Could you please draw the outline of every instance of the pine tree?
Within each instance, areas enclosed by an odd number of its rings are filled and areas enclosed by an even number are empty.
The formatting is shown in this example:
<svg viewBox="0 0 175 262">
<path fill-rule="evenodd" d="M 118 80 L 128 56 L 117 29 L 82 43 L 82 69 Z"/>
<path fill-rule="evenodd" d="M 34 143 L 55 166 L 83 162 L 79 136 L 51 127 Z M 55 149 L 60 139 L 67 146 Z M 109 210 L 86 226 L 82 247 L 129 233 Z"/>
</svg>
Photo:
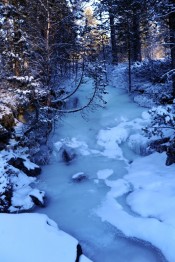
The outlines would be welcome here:
<svg viewBox="0 0 175 262">
<path fill-rule="evenodd" d="M 166 30 L 166 32 L 163 31 L 162 35 L 164 39 L 165 45 L 169 47 L 170 51 L 171 61 L 171 68 L 170 72 L 167 72 L 167 74 L 170 78 L 171 76 L 172 84 L 172 95 L 174 99 L 175 97 L 175 0 L 165 0 L 163 1 L 155 1 L 155 7 L 156 15 L 158 18 L 157 20 L 164 25 L 168 27 L 169 30 Z"/>
<path fill-rule="evenodd" d="M 169 14 L 168 17 L 169 23 L 170 35 L 169 39 L 170 39 L 171 58 L 172 69 L 171 67 L 172 71 L 173 69 L 172 80 L 172 87 L 173 91 L 172 92 L 173 98 L 175 98 L 175 0 L 170 0 L 171 9 Z"/>
<path fill-rule="evenodd" d="M 36 73 L 36 77 L 41 81 L 43 85 L 48 87 L 53 84 L 53 80 L 55 75 L 64 70 L 66 71 L 67 64 L 70 64 L 71 54 L 75 47 L 76 33 L 74 29 L 74 19 L 72 14 L 69 9 L 65 0 L 60 1 L 56 0 L 52 0 L 33 1 L 35 0 L 28 2 L 28 14 L 27 21 L 28 29 L 27 33 L 28 33 L 33 53 L 32 59 L 31 63 Z"/>
<path fill-rule="evenodd" d="M 4 74 L 8 77 L 19 77 L 24 76 L 27 70 L 28 51 L 28 47 L 25 29 L 25 14 L 26 16 L 25 9 L 26 5 L 25 1 L 12 1 L 4 1 L 1 5 L 0 11 L 0 15 L 2 20 L 1 30 L 0 34 L 2 43 L 1 48 L 2 62 L 4 66 Z"/>
</svg>

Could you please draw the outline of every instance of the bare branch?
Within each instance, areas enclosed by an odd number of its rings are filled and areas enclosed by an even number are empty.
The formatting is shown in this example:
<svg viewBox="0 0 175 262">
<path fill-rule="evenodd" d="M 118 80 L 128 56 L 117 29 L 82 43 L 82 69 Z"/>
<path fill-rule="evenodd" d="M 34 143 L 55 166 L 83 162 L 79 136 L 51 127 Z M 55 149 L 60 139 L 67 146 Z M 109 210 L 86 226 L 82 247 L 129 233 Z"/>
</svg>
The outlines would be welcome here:
<svg viewBox="0 0 175 262">
<path fill-rule="evenodd" d="M 83 67 L 81 77 L 79 82 L 75 89 L 69 94 L 66 96 L 60 99 L 60 98 L 57 99 L 53 101 L 51 101 L 51 104 L 55 104 L 61 101 L 64 101 L 69 98 L 76 93 L 80 86 L 81 86 L 84 74 L 84 64 Z"/>
<path fill-rule="evenodd" d="M 98 89 L 97 91 L 97 86 L 95 86 L 94 89 L 94 91 L 92 95 L 87 104 L 77 109 L 65 110 L 58 110 L 59 113 L 72 113 L 81 111 L 90 106 L 94 100 L 94 99 L 96 96 Z"/>
</svg>

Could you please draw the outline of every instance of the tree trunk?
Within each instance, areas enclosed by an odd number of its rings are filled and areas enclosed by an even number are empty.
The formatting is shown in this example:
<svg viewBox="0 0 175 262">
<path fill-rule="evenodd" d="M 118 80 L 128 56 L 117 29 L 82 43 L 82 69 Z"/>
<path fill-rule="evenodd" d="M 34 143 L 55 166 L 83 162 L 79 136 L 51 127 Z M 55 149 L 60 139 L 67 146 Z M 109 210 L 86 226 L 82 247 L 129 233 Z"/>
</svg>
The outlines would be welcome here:
<svg viewBox="0 0 175 262">
<path fill-rule="evenodd" d="M 139 63 L 142 59 L 141 52 L 141 45 L 140 32 L 139 19 L 139 15 L 136 14 L 138 13 L 134 14 L 133 19 L 133 53 L 132 58 L 133 62 L 139 61 Z"/>
<path fill-rule="evenodd" d="M 132 85 L 131 72 L 131 47 L 130 38 L 128 41 L 128 88 L 129 94 L 132 90 L 130 89 L 132 89 Z"/>
<path fill-rule="evenodd" d="M 175 12 L 171 12 L 173 13 L 170 13 L 169 17 L 169 21 L 170 35 L 170 41 L 171 55 L 171 59 L 172 69 L 174 69 L 175 71 Z M 174 99 L 175 97 L 175 73 L 174 71 L 172 78 L 172 83 L 173 91 L 172 93 Z M 175 4 L 175 0 L 172 0 L 172 3 Z"/>
<path fill-rule="evenodd" d="M 109 17 L 110 23 L 111 39 L 112 55 L 112 61 L 114 64 L 118 64 L 118 57 L 117 46 L 116 41 L 115 30 L 114 15 L 112 12 L 113 11 L 109 9 Z"/>
<path fill-rule="evenodd" d="M 127 53 L 128 57 L 128 88 L 129 94 L 132 90 L 132 85 L 131 70 L 131 55 L 132 54 L 131 50 L 132 52 L 131 47 L 131 37 L 132 35 L 130 25 L 130 20 L 127 14 L 127 47 L 128 55 Z"/>
</svg>

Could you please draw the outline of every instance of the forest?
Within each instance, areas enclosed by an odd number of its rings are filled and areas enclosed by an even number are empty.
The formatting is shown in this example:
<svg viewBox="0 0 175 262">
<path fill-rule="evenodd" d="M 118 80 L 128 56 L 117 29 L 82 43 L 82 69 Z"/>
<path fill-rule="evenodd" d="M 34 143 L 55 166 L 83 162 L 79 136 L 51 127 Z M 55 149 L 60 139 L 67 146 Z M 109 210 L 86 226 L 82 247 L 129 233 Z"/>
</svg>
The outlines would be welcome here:
<svg viewBox="0 0 175 262">
<path fill-rule="evenodd" d="M 117 257 L 119 262 L 154 262 L 175 261 L 174 243 L 175 233 L 175 123 L 175 0 L 0 0 L 0 222 L 0 230 L 6 229 L 2 239 L 3 244 L 0 248 L 0 257 L 1 261 L 48 262 L 62 261 L 67 262 L 115 262 Z M 17 246 L 10 244 L 11 254 L 7 256 L 6 243 L 15 236 L 15 227 L 22 232 L 21 228 L 25 228 L 28 223 L 34 229 L 18 236 L 16 244 L 23 245 L 28 234 L 28 243 L 18 250 Z M 43 252 L 37 250 L 35 240 L 32 247 L 37 256 L 24 259 L 30 244 L 34 239 L 39 242 Z M 42 228 L 47 225 L 50 236 Z M 70 249 L 70 255 L 65 252 L 67 245 Z M 59 250 L 54 243 L 61 245 Z M 124 245 L 127 252 L 122 251 Z M 41 241 L 48 238 L 48 242 Z"/>
</svg>

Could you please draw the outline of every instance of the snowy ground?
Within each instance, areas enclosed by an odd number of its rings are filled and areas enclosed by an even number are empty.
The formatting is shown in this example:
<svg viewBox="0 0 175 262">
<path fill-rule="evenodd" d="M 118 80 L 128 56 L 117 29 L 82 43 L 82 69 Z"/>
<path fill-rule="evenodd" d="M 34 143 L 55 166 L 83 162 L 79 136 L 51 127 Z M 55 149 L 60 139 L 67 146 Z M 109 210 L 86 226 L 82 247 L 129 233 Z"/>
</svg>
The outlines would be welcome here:
<svg viewBox="0 0 175 262">
<path fill-rule="evenodd" d="M 0 260 L 4 262 L 56 262 L 60 261 L 70 262 L 74 262 L 76 258 L 77 246 L 77 240 L 62 231 L 58 229 L 56 223 L 49 219 L 47 216 L 38 214 L 21 214 L 16 215 L 0 214 L 0 233 L 1 237 L 0 254 Z M 80 262 L 86 262 L 90 261 L 83 255 Z"/>
<path fill-rule="evenodd" d="M 105 183 L 110 189 L 106 196 L 105 200 L 101 204 L 95 211 L 101 218 L 103 221 L 107 221 L 118 228 L 128 237 L 135 237 L 147 241 L 156 247 L 160 249 L 168 261 L 175 262 L 175 166 L 165 166 L 166 158 L 166 154 L 153 153 L 153 154 L 135 159 L 131 165 L 127 167 L 128 174 L 123 177 L 123 178 L 115 180 L 111 179 L 110 178 L 114 170 L 102 170 L 98 171 L 97 175 L 99 179 L 103 179 Z M 126 140 L 126 131 L 121 132 L 119 124 L 117 128 L 118 134 L 111 129 L 106 131 L 106 135 L 102 133 L 105 131 L 100 131 L 103 135 L 105 142 L 105 148 L 108 149 L 108 157 L 110 157 L 115 143 L 111 143 L 115 132 L 115 141 L 120 141 L 124 138 L 128 143 L 128 145 L 136 149 L 140 145 L 144 145 L 144 140 L 146 143 L 146 139 L 142 139 L 142 136 L 135 135 Z M 138 129 L 135 125 L 133 129 Z"/>
<path fill-rule="evenodd" d="M 7 262 L 51 262 L 61 261 L 70 262 L 74 262 L 76 258 L 78 241 L 74 238 L 60 230 L 58 228 L 55 222 L 54 222 L 45 215 L 33 214 L 6 214 L 0 213 L 0 261 Z M 25 173 L 9 164 L 8 161 L 13 158 L 17 159 L 19 157 L 24 160 L 24 165 L 29 171 L 39 167 L 30 161 L 26 153 L 21 150 L 14 151 L 10 149 L 1 151 L 0 156 L 0 192 L 1 200 L 0 204 L 3 205 L 6 203 L 6 195 L 8 198 L 8 187 L 10 194 L 13 192 L 10 202 L 9 212 L 16 212 L 26 210 L 33 208 L 34 204 L 32 196 L 36 198 L 43 204 L 44 192 L 34 188 L 36 184 L 36 177 L 28 177 Z M 86 262 L 91 261 L 82 254 L 80 262 Z M 12 185 L 13 191 L 11 191 L 11 187 Z"/>
<path fill-rule="evenodd" d="M 166 167 L 165 164 L 166 156 L 163 154 L 154 153 L 154 154 L 135 160 L 128 169 L 128 174 L 123 179 L 119 179 L 114 181 L 110 179 L 111 172 L 104 170 L 99 171 L 98 176 L 100 179 L 104 179 L 107 186 L 111 188 L 105 199 L 96 211 L 103 221 L 107 221 L 118 228 L 128 237 L 135 237 L 149 242 L 156 247 L 160 249 L 165 256 L 170 261 L 175 261 L 175 180 L 175 166 Z M 122 202 L 120 200 L 122 196 L 125 198 Z"/>
</svg>

